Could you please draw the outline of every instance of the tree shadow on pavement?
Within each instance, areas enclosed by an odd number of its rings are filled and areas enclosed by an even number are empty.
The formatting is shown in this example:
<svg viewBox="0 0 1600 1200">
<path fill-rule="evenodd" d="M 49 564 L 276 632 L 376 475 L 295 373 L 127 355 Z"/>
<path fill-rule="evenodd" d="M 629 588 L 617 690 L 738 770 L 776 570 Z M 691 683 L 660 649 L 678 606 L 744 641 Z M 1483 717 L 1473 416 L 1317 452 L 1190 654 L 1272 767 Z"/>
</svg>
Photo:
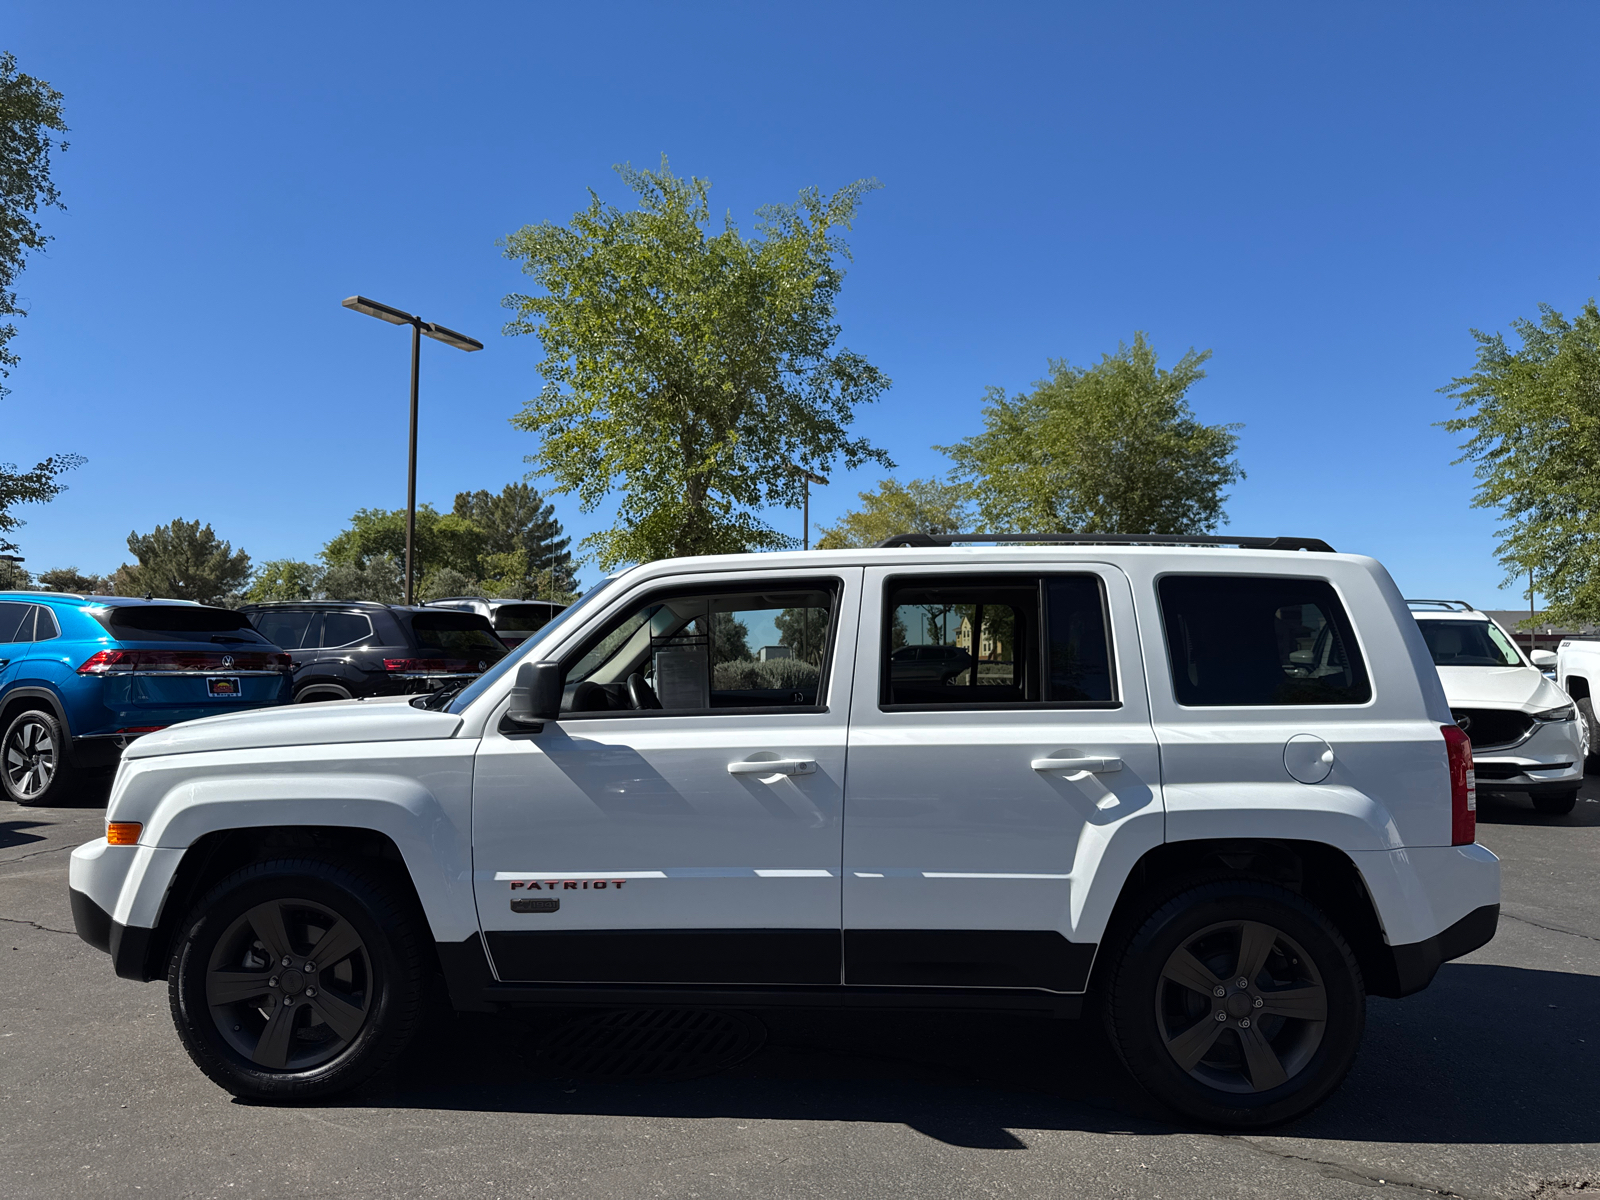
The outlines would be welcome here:
<svg viewBox="0 0 1600 1200">
<path fill-rule="evenodd" d="M 682 1082 L 603 1082 L 559 1077 L 538 1054 L 541 1037 L 568 1014 L 532 1011 L 496 1016 L 444 1016 L 424 1034 L 400 1067 L 333 1105 L 554 1114 L 899 1123 L 952 1146 L 1025 1149 L 1018 1132 L 1032 1129 L 1164 1133 L 1181 1127 L 1129 1080 L 1095 1023 L 1006 1015 L 767 1010 L 761 1014 L 769 1035 L 758 1054 L 718 1075 Z M 1446 964 L 1430 990 L 1402 1001 L 1372 1000 L 1362 1053 L 1346 1085 L 1317 1111 L 1272 1133 L 1331 1140 L 1433 1143 L 1561 1143 L 1594 1141 L 1600 1124 L 1600 1037 L 1592 1021 L 1600 1006 L 1600 977 L 1489 965 Z"/>
</svg>

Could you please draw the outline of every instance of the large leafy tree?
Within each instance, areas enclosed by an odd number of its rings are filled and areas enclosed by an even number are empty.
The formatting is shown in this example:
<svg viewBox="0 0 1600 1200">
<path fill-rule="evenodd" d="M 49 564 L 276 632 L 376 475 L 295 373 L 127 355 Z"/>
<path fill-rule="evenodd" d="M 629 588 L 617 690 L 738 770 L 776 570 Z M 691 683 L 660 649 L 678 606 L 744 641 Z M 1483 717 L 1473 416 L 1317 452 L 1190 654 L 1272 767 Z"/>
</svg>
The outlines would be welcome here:
<svg viewBox="0 0 1600 1200">
<path fill-rule="evenodd" d="M 428 503 L 417 506 L 414 549 L 416 575 L 424 580 L 430 572 L 449 568 L 468 578 L 475 576 L 486 539 L 482 530 L 469 519 L 452 513 L 440 514 Z M 349 526 L 326 544 L 320 555 L 330 567 L 341 564 L 363 567 L 371 560 L 385 555 L 404 563 L 406 510 L 362 509 L 353 515 Z"/>
<path fill-rule="evenodd" d="M 706 180 L 673 176 L 664 158 L 659 171 L 617 169 L 640 203 L 627 212 L 595 196 L 567 225 L 529 224 L 503 241 L 504 250 L 537 284 L 538 294 L 511 294 L 503 302 L 517 314 L 505 332 L 539 337 L 545 388 L 512 419 L 516 427 L 541 435 L 540 448 L 527 460 L 562 493 L 576 493 L 585 512 L 619 491 L 617 523 L 582 543 L 603 567 L 670 556 L 777 548 L 793 542 L 756 515 L 763 506 L 799 507 L 803 482 L 794 465 L 824 470 L 838 458 L 851 468 L 869 461 L 892 465 L 884 452 L 848 432 L 856 406 L 874 400 L 890 382 L 860 354 L 837 347 L 836 304 L 848 250 L 842 238 L 874 180 L 858 181 L 829 196 L 807 188 L 795 204 L 761 208 L 755 237 L 745 237 L 729 219 L 712 231 Z"/>
<path fill-rule="evenodd" d="M 1473 505 L 1498 510 L 1503 520 L 1497 554 L 1510 583 L 1526 579 L 1531 569 L 1546 601 L 1546 620 L 1564 624 L 1600 622 L 1600 386 L 1600 311 L 1592 297 L 1571 320 L 1548 305 L 1541 305 L 1538 319 L 1520 318 L 1511 323 L 1519 345 L 1514 349 L 1502 334 L 1471 331 L 1477 343 L 1476 369 L 1440 390 L 1456 398 L 1461 416 L 1443 423 L 1450 432 L 1467 435 L 1459 462 L 1471 462 L 1479 482 Z"/>
<path fill-rule="evenodd" d="M 0 54 L 0 399 L 8 393 L 3 382 L 19 359 L 9 345 L 18 330 L 8 318 L 23 315 L 14 286 L 29 253 L 43 248 L 50 240 L 38 219 L 40 208 L 64 208 L 50 174 L 52 151 L 67 148 L 58 136 L 68 130 L 63 117 L 62 96 L 46 82 L 19 72 L 13 54 Z M 48 502 L 65 488 L 58 477 L 85 461 L 78 455 L 56 455 L 23 472 L 13 463 L 0 463 L 0 552 L 15 552 L 18 548 L 7 535 L 23 523 L 10 511 L 16 504 Z"/>
<path fill-rule="evenodd" d="M 526 483 L 512 483 L 497 494 L 484 490 L 456 494 L 452 513 L 467 520 L 483 532 L 484 542 L 478 577 L 498 584 L 497 594 L 526 598 L 567 599 L 576 586 L 570 543 L 550 503 Z"/>
<path fill-rule="evenodd" d="M 1090 368 L 1074 367 L 1064 360 L 1050 360 L 1050 376 L 1011 398 L 999 387 L 987 391 L 983 431 L 943 450 L 955 461 L 954 478 L 968 484 L 989 532 L 1049 532 L 1198 534 L 1214 530 L 1224 518 L 1225 488 L 1245 477 L 1235 458 L 1238 425 L 1201 424 L 1184 397 L 1189 388 L 1205 376 L 1202 366 L 1211 353 L 1191 350 L 1169 369 L 1160 368 L 1156 353 L 1141 333 Z"/>
<path fill-rule="evenodd" d="M 230 543 L 217 537 L 210 525 L 175 518 L 168 526 L 157 526 L 151 534 L 130 533 L 127 545 L 138 561 L 137 566 L 125 563 L 112 578 L 117 595 L 149 595 L 212 604 L 228 604 L 236 601 L 251 574 L 250 557 L 243 551 L 234 551 Z"/>
<path fill-rule="evenodd" d="M 881 481 L 876 489 L 859 493 L 860 507 L 846 512 L 835 525 L 822 527 L 816 545 L 823 549 L 871 547 L 896 534 L 917 532 L 937 535 L 970 531 L 972 522 L 969 488 L 965 484 L 918 478 L 904 484 L 890 478 Z"/>
</svg>

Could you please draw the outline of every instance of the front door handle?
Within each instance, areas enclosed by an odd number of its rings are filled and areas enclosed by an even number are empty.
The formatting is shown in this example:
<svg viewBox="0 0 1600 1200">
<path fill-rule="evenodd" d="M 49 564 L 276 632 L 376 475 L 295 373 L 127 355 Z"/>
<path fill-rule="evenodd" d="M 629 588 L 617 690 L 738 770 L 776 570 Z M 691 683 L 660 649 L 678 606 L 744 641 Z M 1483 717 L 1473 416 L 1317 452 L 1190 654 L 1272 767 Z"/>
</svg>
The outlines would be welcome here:
<svg viewBox="0 0 1600 1200">
<path fill-rule="evenodd" d="M 810 774 L 816 772 L 817 766 L 815 760 L 788 760 L 742 761 L 728 763 L 727 769 L 730 775 L 757 775 L 764 776 L 777 774 L 793 776 Z"/>
<path fill-rule="evenodd" d="M 1037 771 L 1079 771 L 1099 774 L 1116 772 L 1123 769 L 1123 759 L 1115 757 L 1084 756 L 1080 757 L 1044 758 L 1032 760 L 1031 767 Z"/>
</svg>

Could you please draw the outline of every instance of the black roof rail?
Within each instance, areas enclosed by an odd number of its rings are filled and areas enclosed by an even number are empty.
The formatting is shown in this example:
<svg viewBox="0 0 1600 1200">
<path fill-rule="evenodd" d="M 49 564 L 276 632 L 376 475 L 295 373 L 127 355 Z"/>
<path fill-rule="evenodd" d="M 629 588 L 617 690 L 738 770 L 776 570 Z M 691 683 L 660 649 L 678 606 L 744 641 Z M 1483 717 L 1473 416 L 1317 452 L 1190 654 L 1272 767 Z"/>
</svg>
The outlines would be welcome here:
<svg viewBox="0 0 1600 1200">
<path fill-rule="evenodd" d="M 1332 546 L 1320 539 L 1282 536 L 1274 537 L 1150 534 L 1133 535 L 1111 534 L 988 534 L 984 533 L 935 535 L 923 533 L 904 533 L 892 536 L 877 544 L 878 548 L 913 548 L 946 547 L 969 542 L 994 542 L 1091 545 L 1235 546 L 1241 548 L 1292 551 L 1335 552 Z"/>
<path fill-rule="evenodd" d="M 1478 611 L 1468 602 L 1461 600 L 1419 599 L 1406 599 L 1405 603 L 1410 607 L 1421 606 L 1432 606 L 1449 611 L 1466 612 L 1473 612 Z"/>
</svg>

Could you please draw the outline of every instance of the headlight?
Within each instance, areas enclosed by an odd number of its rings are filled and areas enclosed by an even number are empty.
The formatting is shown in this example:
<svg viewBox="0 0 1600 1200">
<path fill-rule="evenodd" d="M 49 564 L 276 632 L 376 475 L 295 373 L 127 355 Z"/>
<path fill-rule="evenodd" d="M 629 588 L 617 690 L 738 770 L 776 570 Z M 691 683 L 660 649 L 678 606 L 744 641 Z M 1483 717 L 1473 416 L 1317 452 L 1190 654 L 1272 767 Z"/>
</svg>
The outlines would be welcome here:
<svg viewBox="0 0 1600 1200">
<path fill-rule="evenodd" d="M 1575 706 L 1569 703 L 1560 707 L 1536 712 L 1531 714 L 1536 721 L 1543 722 L 1561 722 L 1575 720 L 1576 713 Z"/>
</svg>

